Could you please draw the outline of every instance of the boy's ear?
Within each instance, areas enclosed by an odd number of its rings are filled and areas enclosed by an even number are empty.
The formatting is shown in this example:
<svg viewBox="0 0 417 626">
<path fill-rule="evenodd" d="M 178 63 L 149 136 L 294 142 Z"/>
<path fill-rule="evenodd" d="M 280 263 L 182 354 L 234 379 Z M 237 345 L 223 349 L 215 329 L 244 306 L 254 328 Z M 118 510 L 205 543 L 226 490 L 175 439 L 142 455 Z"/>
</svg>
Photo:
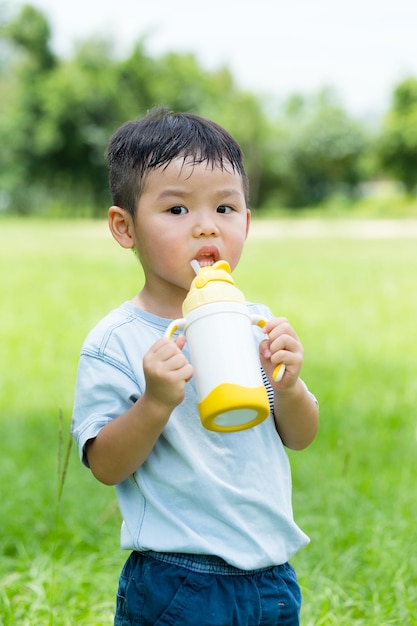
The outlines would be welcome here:
<svg viewBox="0 0 417 626">
<path fill-rule="evenodd" d="M 251 219 L 251 213 L 250 209 L 247 209 L 246 220 L 246 238 L 247 238 L 249 231 Z"/>
<path fill-rule="evenodd" d="M 134 241 L 132 235 L 133 228 L 132 217 L 128 211 L 118 206 L 111 206 L 108 211 L 108 224 L 113 237 L 123 248 L 130 249 L 134 247 Z"/>
</svg>

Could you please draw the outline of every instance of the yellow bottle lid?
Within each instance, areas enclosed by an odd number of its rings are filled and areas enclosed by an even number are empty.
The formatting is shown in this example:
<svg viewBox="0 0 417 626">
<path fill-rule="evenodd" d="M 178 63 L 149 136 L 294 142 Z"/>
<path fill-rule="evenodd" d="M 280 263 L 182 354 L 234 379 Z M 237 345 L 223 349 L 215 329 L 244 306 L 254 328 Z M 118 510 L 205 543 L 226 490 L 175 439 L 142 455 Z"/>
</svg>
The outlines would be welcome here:
<svg viewBox="0 0 417 626">
<path fill-rule="evenodd" d="M 245 299 L 243 294 L 236 286 L 231 274 L 230 264 L 222 259 L 210 266 L 205 266 L 201 267 L 197 275 L 193 280 L 191 284 L 190 290 L 185 299 L 182 308 L 184 317 L 193 310 L 203 305 L 218 302 L 232 302 L 245 303 Z"/>
</svg>

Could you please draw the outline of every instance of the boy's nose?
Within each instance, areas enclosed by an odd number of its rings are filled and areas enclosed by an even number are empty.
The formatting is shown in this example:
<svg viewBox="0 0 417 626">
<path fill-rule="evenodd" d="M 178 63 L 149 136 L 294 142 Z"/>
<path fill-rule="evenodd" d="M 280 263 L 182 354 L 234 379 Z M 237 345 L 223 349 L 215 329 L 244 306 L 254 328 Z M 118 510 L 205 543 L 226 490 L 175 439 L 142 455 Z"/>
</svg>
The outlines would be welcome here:
<svg viewBox="0 0 417 626">
<path fill-rule="evenodd" d="M 193 233 L 194 237 L 205 237 L 216 236 L 219 234 L 219 230 L 215 220 L 208 216 L 200 217 L 196 222 L 193 228 Z"/>
</svg>

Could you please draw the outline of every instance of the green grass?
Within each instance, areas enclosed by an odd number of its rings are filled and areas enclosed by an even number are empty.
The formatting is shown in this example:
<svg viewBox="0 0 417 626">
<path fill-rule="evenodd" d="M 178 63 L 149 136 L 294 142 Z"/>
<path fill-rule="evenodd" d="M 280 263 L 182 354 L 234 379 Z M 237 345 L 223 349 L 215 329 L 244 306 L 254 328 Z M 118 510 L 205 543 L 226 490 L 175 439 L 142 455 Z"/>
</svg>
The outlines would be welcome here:
<svg viewBox="0 0 417 626">
<path fill-rule="evenodd" d="M 306 350 L 303 376 L 321 403 L 320 435 L 308 450 L 290 454 L 293 472 L 295 518 L 313 541 L 293 558 L 303 592 L 302 626 L 386 625 L 413 626 L 417 625 L 417 476 L 416 397 L 417 242 L 412 239 L 260 239 L 250 238 L 234 279 L 249 299 L 266 302 L 277 315 L 287 315 L 299 332 Z M 65 485 L 59 498 L 68 440 L 73 389 L 80 345 L 89 329 L 111 308 L 130 298 L 141 285 L 141 273 L 134 256 L 118 248 L 102 223 L 1 220 L 0 225 L 0 411 L 1 438 L 0 625 L 104 626 L 112 624 L 114 597 L 120 569 L 126 555 L 119 547 L 119 516 L 113 490 L 97 483 L 79 463 L 75 449 L 71 450 Z"/>
</svg>

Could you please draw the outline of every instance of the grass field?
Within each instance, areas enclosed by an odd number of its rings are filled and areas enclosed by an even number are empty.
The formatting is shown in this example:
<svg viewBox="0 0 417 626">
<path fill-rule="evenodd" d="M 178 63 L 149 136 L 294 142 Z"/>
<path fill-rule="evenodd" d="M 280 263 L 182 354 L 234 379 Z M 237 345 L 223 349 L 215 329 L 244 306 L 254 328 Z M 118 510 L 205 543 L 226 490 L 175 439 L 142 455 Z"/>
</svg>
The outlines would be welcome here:
<svg viewBox="0 0 417 626">
<path fill-rule="evenodd" d="M 417 626 L 417 341 L 417 239 L 344 237 L 342 232 L 331 237 L 276 236 L 274 228 L 257 238 L 255 228 L 234 278 L 249 300 L 265 301 L 276 314 L 288 316 L 300 334 L 306 350 L 303 377 L 321 402 L 321 426 L 318 438 L 308 450 L 290 454 L 293 473 L 295 515 L 299 524 L 311 538 L 311 544 L 293 558 L 304 596 L 302 626 L 360 626 Z M 69 433 L 73 388 L 80 346 L 88 330 L 110 309 L 132 296 L 140 287 L 141 273 L 134 256 L 116 246 L 102 223 L 1 220 L 0 225 L 0 423 L 1 427 L 0 484 L 1 512 L 0 541 L 0 624 L 26 626 L 103 626 L 112 624 L 114 597 L 120 569 L 126 556 L 119 548 L 119 516 L 113 490 L 98 484 L 79 463 L 75 450 L 71 449 L 66 479 L 61 493 Z"/>
</svg>

